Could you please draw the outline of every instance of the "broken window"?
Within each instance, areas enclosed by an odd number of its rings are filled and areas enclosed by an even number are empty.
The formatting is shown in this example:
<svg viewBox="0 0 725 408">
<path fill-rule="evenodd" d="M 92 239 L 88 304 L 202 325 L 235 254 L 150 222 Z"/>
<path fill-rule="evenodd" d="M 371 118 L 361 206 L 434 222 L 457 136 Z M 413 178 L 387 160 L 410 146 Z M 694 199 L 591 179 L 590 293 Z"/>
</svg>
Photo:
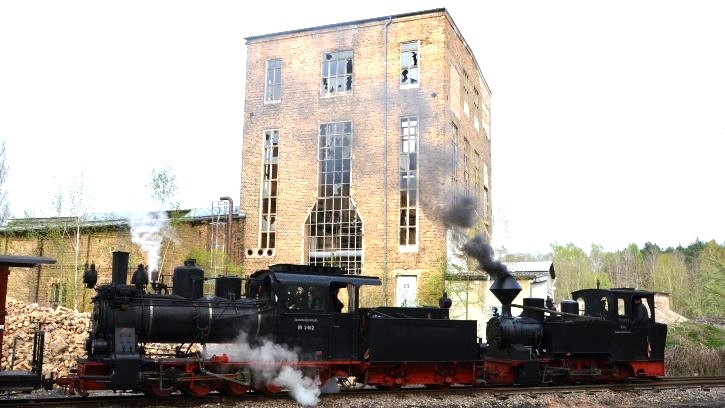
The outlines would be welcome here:
<svg viewBox="0 0 725 408">
<path fill-rule="evenodd" d="M 352 49 L 347 51 L 327 52 L 322 55 L 321 75 L 322 81 L 321 91 L 323 95 L 327 94 L 348 93 L 352 91 L 353 55 Z"/>
<path fill-rule="evenodd" d="M 362 273 L 362 244 L 363 228 L 361 219 L 350 196 L 352 122 L 323 123 L 319 128 L 318 161 L 318 197 L 305 223 L 306 237 L 306 246 L 309 264 L 314 265 L 339 266 L 351 273 Z"/>
<path fill-rule="evenodd" d="M 280 101 L 281 95 L 281 65 L 282 63 L 280 59 L 272 59 L 267 61 L 266 79 L 265 102 Z"/>
<path fill-rule="evenodd" d="M 401 118 L 400 172 L 400 214 L 399 237 L 399 245 L 404 246 L 413 246 L 417 244 L 417 187 L 418 183 L 417 179 L 418 175 L 417 156 L 418 130 L 417 116 Z"/>
<path fill-rule="evenodd" d="M 419 81 L 419 58 L 418 41 L 401 44 L 401 85 L 416 85 Z"/>
<path fill-rule="evenodd" d="M 264 134 L 263 157 L 263 170 L 261 188 L 260 227 L 260 248 L 275 248 L 276 228 L 276 219 L 278 176 L 279 150 L 279 130 L 276 129 L 272 130 L 265 130 Z"/>
<path fill-rule="evenodd" d="M 318 160 L 318 197 L 345 196 L 350 196 L 351 139 L 351 122 L 326 123 L 320 126 Z"/>
</svg>

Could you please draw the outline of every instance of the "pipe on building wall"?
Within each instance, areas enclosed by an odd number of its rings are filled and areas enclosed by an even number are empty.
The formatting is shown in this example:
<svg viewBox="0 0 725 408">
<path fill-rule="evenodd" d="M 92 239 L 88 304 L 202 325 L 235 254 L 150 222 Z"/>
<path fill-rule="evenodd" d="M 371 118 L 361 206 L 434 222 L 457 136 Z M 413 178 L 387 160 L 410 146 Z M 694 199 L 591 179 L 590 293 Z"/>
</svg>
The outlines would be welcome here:
<svg viewBox="0 0 725 408">
<path fill-rule="evenodd" d="M 224 200 L 228 202 L 227 227 L 226 235 L 225 240 L 225 247 L 231 261 L 232 255 L 232 220 L 233 206 L 233 202 L 232 198 L 227 196 L 222 196 L 224 197 L 220 197 L 220 200 Z M 225 275 L 226 273 L 226 267 L 225 269 Z"/>
<path fill-rule="evenodd" d="M 387 306 L 388 254 L 388 80 L 388 29 L 393 20 L 391 15 L 384 26 L 384 82 L 384 179 L 383 215 L 384 225 L 383 244 L 384 248 L 383 255 L 383 274 L 382 278 L 383 294 L 383 306 Z"/>
<path fill-rule="evenodd" d="M 42 266 L 39 264 L 35 267 L 37 268 L 36 275 L 36 279 L 34 291 L 34 303 L 39 303 L 39 289 L 41 281 Z M 42 257 L 44 254 L 44 241 L 42 237 L 38 237 L 38 247 L 37 254 Z"/>
</svg>

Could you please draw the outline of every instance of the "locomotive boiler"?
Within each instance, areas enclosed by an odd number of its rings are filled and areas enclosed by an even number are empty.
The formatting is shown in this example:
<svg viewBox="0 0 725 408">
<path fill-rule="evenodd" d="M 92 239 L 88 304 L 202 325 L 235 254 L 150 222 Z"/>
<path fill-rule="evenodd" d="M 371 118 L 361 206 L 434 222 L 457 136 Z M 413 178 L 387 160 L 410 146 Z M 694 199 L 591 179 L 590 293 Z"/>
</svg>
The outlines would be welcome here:
<svg viewBox="0 0 725 408">
<path fill-rule="evenodd" d="M 215 296 L 203 297 L 204 272 L 192 260 L 174 269 L 172 294 L 161 293 L 168 288 L 156 283 L 152 285 L 153 293 L 146 293 L 146 281 L 140 273 L 145 273 L 141 265 L 130 285 L 127 284 L 128 252 L 113 252 L 111 285 L 102 285 L 96 288 L 97 294 L 93 300 L 92 331 L 85 343 L 89 360 L 106 363 L 110 369 L 107 373 L 108 380 L 120 388 L 137 385 L 144 356 L 143 343 L 228 343 L 244 332 L 250 341 L 270 334 L 272 314 L 268 304 L 260 300 L 241 297 L 242 280 L 238 277 L 220 277 L 216 279 Z"/>
</svg>

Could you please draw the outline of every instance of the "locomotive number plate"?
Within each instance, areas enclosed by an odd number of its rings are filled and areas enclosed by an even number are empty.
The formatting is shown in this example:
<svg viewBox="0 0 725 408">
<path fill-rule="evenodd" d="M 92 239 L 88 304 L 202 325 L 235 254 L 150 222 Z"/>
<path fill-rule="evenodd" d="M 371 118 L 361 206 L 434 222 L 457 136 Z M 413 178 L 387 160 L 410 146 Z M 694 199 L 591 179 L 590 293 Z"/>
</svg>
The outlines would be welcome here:
<svg viewBox="0 0 725 408">
<path fill-rule="evenodd" d="M 300 331 L 315 331 L 316 327 L 315 323 L 318 323 L 318 319 L 314 318 L 295 318 L 293 322 L 297 323 L 297 330 Z"/>
</svg>

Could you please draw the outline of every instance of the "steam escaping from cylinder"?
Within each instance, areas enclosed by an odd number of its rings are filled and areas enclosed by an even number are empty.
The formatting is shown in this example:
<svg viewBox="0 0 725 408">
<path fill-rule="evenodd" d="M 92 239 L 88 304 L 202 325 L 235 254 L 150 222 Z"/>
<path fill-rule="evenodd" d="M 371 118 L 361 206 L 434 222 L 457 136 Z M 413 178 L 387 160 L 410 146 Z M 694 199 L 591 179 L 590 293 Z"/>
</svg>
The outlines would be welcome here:
<svg viewBox="0 0 725 408">
<path fill-rule="evenodd" d="M 320 386 L 320 377 L 314 378 L 306 377 L 301 370 L 289 364 L 299 361 L 297 353 L 284 346 L 265 339 L 258 345 L 250 344 L 244 332 L 232 344 L 207 344 L 204 353 L 204 358 L 209 358 L 213 355 L 227 354 L 232 361 L 255 361 L 250 367 L 257 387 L 266 383 L 270 383 L 288 390 L 290 394 L 301 406 L 313 406 L 319 404 Z"/>
<path fill-rule="evenodd" d="M 155 271 L 157 277 L 159 268 L 159 262 L 161 255 L 161 250 L 164 239 L 170 239 L 175 240 L 175 237 L 168 225 L 168 218 L 165 212 L 161 211 L 160 212 L 140 213 L 133 213 L 129 215 L 128 219 L 132 237 L 132 242 L 140 247 L 146 256 L 147 264 L 146 270 L 150 275 Z M 148 276 L 149 281 L 154 281 L 153 276 Z"/>
</svg>

